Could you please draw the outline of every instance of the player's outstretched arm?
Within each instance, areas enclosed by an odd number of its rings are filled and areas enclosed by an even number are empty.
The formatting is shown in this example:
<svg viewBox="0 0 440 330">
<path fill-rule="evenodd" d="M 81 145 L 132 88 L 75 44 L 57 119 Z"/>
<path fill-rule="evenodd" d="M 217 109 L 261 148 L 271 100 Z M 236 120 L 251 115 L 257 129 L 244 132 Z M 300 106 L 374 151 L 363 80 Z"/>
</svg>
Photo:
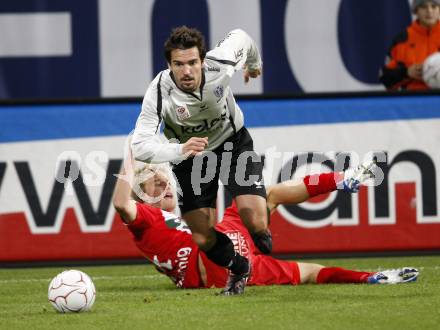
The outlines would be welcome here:
<svg viewBox="0 0 440 330">
<path fill-rule="evenodd" d="M 166 103 L 163 99 L 163 95 L 160 83 L 163 72 L 158 74 L 148 87 L 143 100 L 141 112 L 138 117 L 131 141 L 131 147 L 134 158 L 139 161 L 156 164 L 182 160 L 184 157 L 182 153 L 183 144 L 175 143 L 170 143 L 162 138 L 159 134 L 159 129 L 162 122 L 162 114 L 165 110 Z M 162 109 L 162 113 L 158 114 L 158 108 Z"/>
<path fill-rule="evenodd" d="M 179 160 L 182 156 L 182 145 L 177 143 L 170 143 L 162 138 L 157 132 L 160 122 L 157 115 L 157 111 L 150 100 L 144 100 L 142 111 L 138 117 L 135 129 L 132 136 L 131 145 L 133 155 L 136 160 L 148 163 L 161 163 Z"/>
<path fill-rule="evenodd" d="M 133 181 L 133 174 L 132 161 L 126 159 L 123 165 L 117 178 L 114 194 L 113 201 L 113 205 L 123 221 L 126 223 L 130 223 L 136 219 L 137 213 L 137 209 L 135 201 L 132 199 L 131 194 L 132 189 L 131 184 Z M 130 157 L 131 159 L 131 152 Z"/>
<path fill-rule="evenodd" d="M 242 29 L 235 29 L 228 33 L 228 34 L 224 39 L 219 42 L 215 48 L 208 52 L 207 58 L 222 62 L 228 62 L 231 66 L 232 69 L 229 74 L 231 75 L 235 72 L 242 69 L 244 70 L 244 78 L 245 82 L 248 82 L 250 78 L 257 78 L 262 72 L 262 62 L 259 50 L 254 40 Z"/>
</svg>

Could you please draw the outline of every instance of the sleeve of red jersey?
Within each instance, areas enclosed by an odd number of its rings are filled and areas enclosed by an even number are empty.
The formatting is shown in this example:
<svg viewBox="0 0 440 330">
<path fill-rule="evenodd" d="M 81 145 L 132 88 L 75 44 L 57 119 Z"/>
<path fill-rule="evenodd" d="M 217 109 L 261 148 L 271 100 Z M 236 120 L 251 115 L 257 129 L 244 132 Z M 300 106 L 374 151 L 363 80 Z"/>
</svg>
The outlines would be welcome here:
<svg viewBox="0 0 440 330">
<path fill-rule="evenodd" d="M 140 230 L 146 229 L 152 226 L 152 225 L 154 221 L 158 216 L 157 208 L 155 208 L 149 205 L 140 203 L 136 203 L 137 211 L 136 219 L 131 223 L 128 226 L 130 230 L 138 232 Z"/>
</svg>

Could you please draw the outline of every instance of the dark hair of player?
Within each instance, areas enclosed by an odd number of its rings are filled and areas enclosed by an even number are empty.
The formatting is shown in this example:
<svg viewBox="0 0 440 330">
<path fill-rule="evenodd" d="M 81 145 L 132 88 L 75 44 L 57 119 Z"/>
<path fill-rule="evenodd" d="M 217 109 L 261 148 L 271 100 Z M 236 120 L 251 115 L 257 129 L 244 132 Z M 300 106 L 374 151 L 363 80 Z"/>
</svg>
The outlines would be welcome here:
<svg viewBox="0 0 440 330">
<path fill-rule="evenodd" d="M 183 50 L 195 47 L 197 47 L 201 58 L 202 62 L 206 54 L 206 50 L 204 38 L 201 32 L 194 28 L 189 28 L 186 26 L 179 26 L 181 27 L 174 28 L 166 41 L 164 45 L 164 51 L 165 57 L 168 63 L 172 62 L 171 61 L 171 51 L 175 49 L 181 49 Z"/>
</svg>

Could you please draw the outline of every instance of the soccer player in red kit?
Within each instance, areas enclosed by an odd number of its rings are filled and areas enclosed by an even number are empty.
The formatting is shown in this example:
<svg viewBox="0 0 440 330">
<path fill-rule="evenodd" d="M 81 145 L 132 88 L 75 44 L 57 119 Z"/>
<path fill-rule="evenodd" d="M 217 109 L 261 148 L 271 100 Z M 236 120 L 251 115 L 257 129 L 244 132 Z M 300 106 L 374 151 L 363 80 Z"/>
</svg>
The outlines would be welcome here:
<svg viewBox="0 0 440 330">
<path fill-rule="evenodd" d="M 168 276 L 179 288 L 201 288 L 224 287 L 228 279 L 227 270 L 210 261 L 192 240 L 191 232 L 182 219 L 170 212 L 176 208 L 176 197 L 172 182 L 172 177 L 168 166 L 163 164 L 157 165 L 145 164 L 134 174 L 129 163 L 125 165 L 117 181 L 113 203 L 121 218 L 133 235 L 135 243 L 140 250 L 156 267 L 161 272 Z M 279 260 L 266 255 L 259 254 L 248 231 L 241 221 L 235 203 L 227 209 L 221 222 L 215 228 L 226 235 L 234 244 L 235 251 L 248 258 L 251 265 L 251 273 L 247 285 L 280 285 L 287 284 L 294 285 L 306 283 L 368 283 L 372 284 L 401 283 L 415 281 L 419 270 L 409 267 L 378 272 L 366 272 L 349 270 L 337 267 L 326 267 L 318 264 Z M 373 176 L 374 162 L 367 162 L 354 169 L 338 173 L 330 173 L 308 176 L 299 181 L 290 180 L 268 187 L 267 206 L 271 213 L 281 203 L 299 203 L 319 194 L 341 189 L 351 192 L 357 192 L 361 183 Z M 133 182 L 134 194 L 131 182 Z"/>
</svg>

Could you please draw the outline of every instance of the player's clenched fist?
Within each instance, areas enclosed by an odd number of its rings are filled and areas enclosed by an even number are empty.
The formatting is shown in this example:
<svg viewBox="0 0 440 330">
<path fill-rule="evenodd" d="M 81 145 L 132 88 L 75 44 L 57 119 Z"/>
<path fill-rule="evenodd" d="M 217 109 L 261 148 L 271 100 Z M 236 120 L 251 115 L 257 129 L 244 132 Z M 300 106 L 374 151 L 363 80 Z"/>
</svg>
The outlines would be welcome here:
<svg viewBox="0 0 440 330">
<path fill-rule="evenodd" d="M 190 156 L 194 156 L 198 154 L 204 150 L 208 144 L 208 138 L 206 137 L 191 137 L 188 141 L 183 144 L 182 153 L 188 157 Z"/>
<path fill-rule="evenodd" d="M 261 75 L 261 69 L 251 69 L 246 66 L 244 68 L 244 79 L 245 83 L 248 83 L 251 77 L 252 78 L 256 78 Z"/>
</svg>

